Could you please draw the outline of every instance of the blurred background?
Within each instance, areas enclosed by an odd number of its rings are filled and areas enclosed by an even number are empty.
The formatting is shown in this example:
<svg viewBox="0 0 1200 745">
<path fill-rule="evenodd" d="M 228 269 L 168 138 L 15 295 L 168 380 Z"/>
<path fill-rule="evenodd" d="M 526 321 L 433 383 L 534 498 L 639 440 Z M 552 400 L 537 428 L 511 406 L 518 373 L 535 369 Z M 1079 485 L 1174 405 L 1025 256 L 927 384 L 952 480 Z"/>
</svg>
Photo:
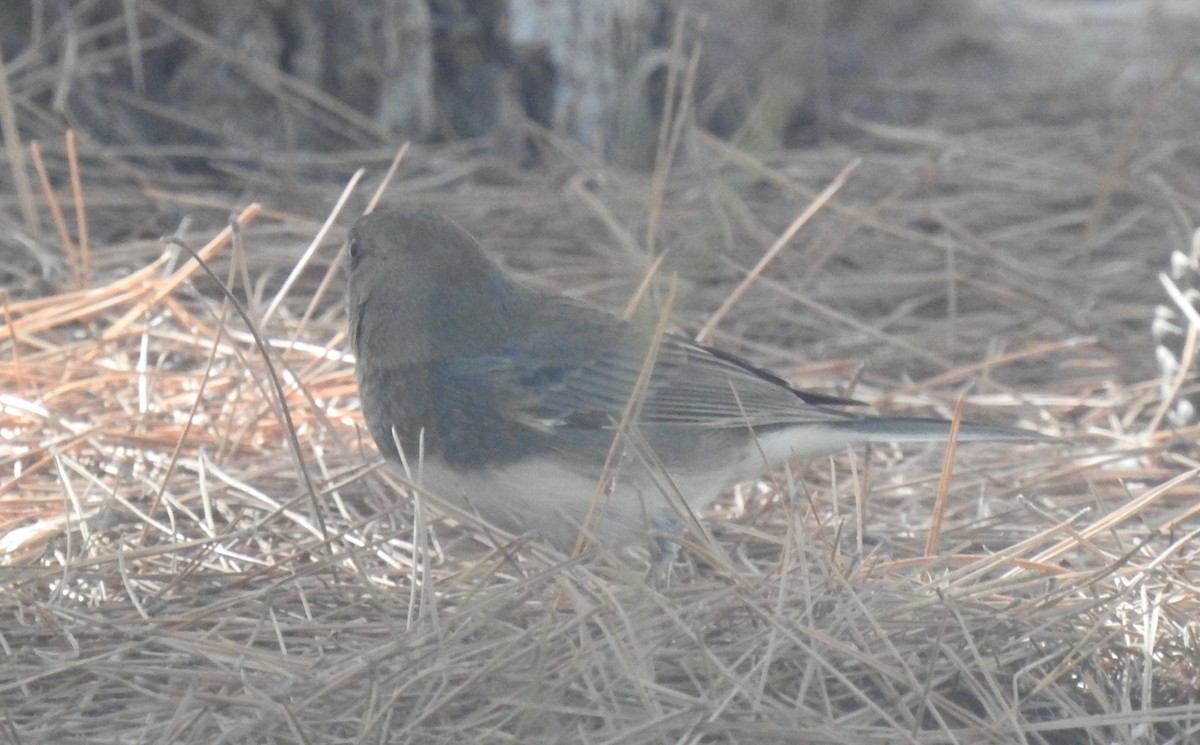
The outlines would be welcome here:
<svg viewBox="0 0 1200 745">
<path fill-rule="evenodd" d="M 0 35 L 11 84 L 24 97 L 106 145 L 219 146 L 242 156 L 267 149 L 335 150 L 366 147 L 396 138 L 427 142 L 483 137 L 490 152 L 519 163 L 531 159 L 528 124 L 571 139 L 618 165 L 650 168 L 671 75 L 686 76 L 691 53 L 699 51 L 691 96 L 697 125 L 749 148 L 807 147 L 856 134 L 852 121 L 965 128 L 987 121 L 1069 122 L 1121 105 L 1131 90 L 1167 73 L 1200 30 L 1200 5 L 1186 0 L 530 0 L 266 0 L 233 4 L 216 0 L 8 0 L 0 6 Z M 204 159 L 179 151 L 172 160 L 179 167 L 201 167 Z"/>
</svg>

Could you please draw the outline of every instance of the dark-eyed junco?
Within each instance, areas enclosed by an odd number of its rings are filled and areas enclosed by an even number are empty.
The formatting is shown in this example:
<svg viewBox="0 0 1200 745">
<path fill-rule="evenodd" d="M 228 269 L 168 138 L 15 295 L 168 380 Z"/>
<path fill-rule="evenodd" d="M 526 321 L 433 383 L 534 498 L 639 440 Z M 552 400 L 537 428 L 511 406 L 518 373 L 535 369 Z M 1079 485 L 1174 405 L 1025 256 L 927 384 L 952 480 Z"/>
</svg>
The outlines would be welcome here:
<svg viewBox="0 0 1200 745">
<path fill-rule="evenodd" d="M 388 460 L 404 459 L 428 490 L 514 533 L 532 532 L 569 551 L 582 532 L 590 539 L 625 544 L 651 537 L 671 538 L 680 528 L 677 494 L 699 511 L 726 489 L 790 458 L 834 453 L 854 444 L 876 441 L 934 441 L 948 438 L 950 422 L 934 419 L 875 417 L 844 410 L 852 401 L 800 391 L 775 375 L 738 358 L 671 334 L 657 335 L 654 326 L 622 320 L 574 300 L 516 284 L 486 256 L 474 238 L 447 219 L 428 211 L 387 209 L 361 217 L 350 233 L 350 332 L 363 411 L 373 438 Z M 958 439 L 1031 441 L 1051 438 L 1013 427 L 963 423 Z M 642 370 L 659 339 L 648 377 Z"/>
</svg>

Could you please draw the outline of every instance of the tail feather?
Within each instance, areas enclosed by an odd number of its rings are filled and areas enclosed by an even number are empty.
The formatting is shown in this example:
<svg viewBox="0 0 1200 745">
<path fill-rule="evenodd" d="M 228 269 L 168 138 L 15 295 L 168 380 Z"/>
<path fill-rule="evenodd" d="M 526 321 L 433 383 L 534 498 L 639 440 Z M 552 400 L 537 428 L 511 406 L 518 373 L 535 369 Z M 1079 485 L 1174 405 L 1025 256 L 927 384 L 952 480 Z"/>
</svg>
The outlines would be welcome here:
<svg viewBox="0 0 1200 745">
<path fill-rule="evenodd" d="M 874 442 L 944 442 L 950 438 L 951 421 L 927 418 L 866 417 L 866 418 L 823 423 L 819 425 L 801 425 L 756 431 L 757 445 L 770 462 L 791 457 L 807 457 L 835 453 L 848 446 Z M 1058 438 L 1051 437 L 1034 431 L 1008 426 L 962 422 L 957 435 L 959 441 L 1000 441 L 1038 443 L 1059 442 Z"/>
<path fill-rule="evenodd" d="M 869 417 L 847 422 L 842 427 L 853 431 L 865 441 L 893 441 L 922 442 L 948 440 L 952 423 L 946 420 L 927 418 L 913 418 Z M 1010 426 L 961 422 L 956 436 L 959 441 L 1004 441 L 1053 442 L 1059 439 L 1030 430 Z"/>
</svg>

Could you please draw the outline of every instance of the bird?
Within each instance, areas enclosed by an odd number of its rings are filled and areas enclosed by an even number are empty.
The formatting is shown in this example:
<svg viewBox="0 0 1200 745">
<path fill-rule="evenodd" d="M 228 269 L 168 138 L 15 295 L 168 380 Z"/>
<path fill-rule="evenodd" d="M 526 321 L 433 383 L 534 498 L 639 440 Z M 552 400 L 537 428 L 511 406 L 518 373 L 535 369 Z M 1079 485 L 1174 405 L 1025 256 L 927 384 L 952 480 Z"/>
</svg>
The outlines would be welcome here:
<svg viewBox="0 0 1200 745">
<path fill-rule="evenodd" d="M 940 419 L 876 416 L 855 409 L 858 401 L 801 390 L 784 379 L 736 356 L 637 320 L 626 320 L 575 299 L 514 281 L 470 233 L 439 213 L 423 209 L 382 208 L 360 217 L 349 232 L 349 335 L 363 416 L 384 460 L 404 464 L 423 489 L 515 535 L 532 534 L 568 553 L 596 541 L 604 546 L 627 547 L 645 541 L 655 553 L 677 541 L 689 515 L 701 511 L 732 486 L 762 476 L 769 468 L 792 459 L 834 454 L 852 446 L 874 442 L 943 441 L 951 436 L 951 422 Z M 1010 426 L 963 422 L 956 439 L 1032 442 L 1054 439 L 1030 430 Z"/>
</svg>

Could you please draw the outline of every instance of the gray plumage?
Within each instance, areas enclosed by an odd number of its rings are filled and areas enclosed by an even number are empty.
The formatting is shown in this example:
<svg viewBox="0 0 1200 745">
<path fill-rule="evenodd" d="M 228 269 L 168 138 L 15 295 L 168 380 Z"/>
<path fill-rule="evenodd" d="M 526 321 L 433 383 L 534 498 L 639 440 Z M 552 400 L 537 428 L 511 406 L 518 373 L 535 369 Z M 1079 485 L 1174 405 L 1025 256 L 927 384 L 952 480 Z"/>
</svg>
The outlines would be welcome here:
<svg viewBox="0 0 1200 745">
<path fill-rule="evenodd" d="M 597 490 L 614 435 L 654 340 L 654 329 L 615 317 L 568 298 L 528 288 L 510 280 L 465 231 L 435 213 L 415 210 L 382 210 L 361 218 L 350 233 L 350 332 L 363 411 L 371 433 L 386 458 L 398 460 L 397 441 L 413 466 L 422 440 L 422 481 L 433 492 L 514 533 L 533 531 L 565 550 L 575 545 L 583 521 L 596 501 L 585 530 L 591 538 L 622 543 L 675 532 L 676 512 L 663 492 L 675 486 L 693 509 L 700 510 L 724 490 L 788 458 L 834 453 L 851 445 L 873 441 L 937 441 L 948 437 L 949 421 L 865 416 L 851 409 L 858 402 L 800 391 L 784 380 L 735 357 L 668 333 L 662 338 L 634 428 L 605 494 Z M 959 440 L 1047 440 L 1037 433 L 1012 427 L 963 423 Z"/>
</svg>

